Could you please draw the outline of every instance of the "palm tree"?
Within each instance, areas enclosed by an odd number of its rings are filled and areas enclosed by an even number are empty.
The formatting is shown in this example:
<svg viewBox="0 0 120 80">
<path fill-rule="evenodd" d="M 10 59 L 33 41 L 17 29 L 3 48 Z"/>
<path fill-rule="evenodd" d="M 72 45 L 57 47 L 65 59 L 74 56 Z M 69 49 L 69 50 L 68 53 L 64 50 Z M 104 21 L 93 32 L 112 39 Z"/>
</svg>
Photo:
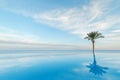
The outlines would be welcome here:
<svg viewBox="0 0 120 80">
<path fill-rule="evenodd" d="M 94 44 L 96 39 L 103 38 L 105 37 L 101 35 L 103 34 L 98 32 L 99 31 L 95 31 L 93 32 L 87 33 L 87 37 L 86 35 L 85 39 L 91 40 L 93 49 L 93 56 L 95 59 L 95 52 L 94 54 L 95 45 Z"/>
</svg>

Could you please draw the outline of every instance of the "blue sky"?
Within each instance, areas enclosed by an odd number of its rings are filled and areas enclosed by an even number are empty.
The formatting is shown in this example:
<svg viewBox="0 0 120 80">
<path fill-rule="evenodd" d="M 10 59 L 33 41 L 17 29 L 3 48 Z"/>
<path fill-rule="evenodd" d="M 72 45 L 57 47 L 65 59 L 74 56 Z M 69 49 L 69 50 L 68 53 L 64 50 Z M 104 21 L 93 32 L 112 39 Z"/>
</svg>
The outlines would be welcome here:
<svg viewBox="0 0 120 80">
<path fill-rule="evenodd" d="M 38 49 L 42 50 L 51 49 L 80 49 L 91 49 L 91 42 L 86 40 L 84 40 L 86 33 L 93 31 L 100 31 L 105 37 L 104 39 L 100 39 L 96 41 L 96 49 L 120 50 L 120 14 L 120 4 L 119 6 L 120 2 L 119 0 L 62 0 L 64 1 L 58 0 L 0 0 L 0 49 Z"/>
</svg>

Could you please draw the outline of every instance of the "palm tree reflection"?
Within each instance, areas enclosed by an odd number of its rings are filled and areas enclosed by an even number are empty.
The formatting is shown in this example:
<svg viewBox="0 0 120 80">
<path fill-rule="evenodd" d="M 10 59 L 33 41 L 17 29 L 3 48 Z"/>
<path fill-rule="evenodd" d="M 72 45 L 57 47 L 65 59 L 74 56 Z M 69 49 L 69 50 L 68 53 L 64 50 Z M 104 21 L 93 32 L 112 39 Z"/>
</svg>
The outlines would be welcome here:
<svg viewBox="0 0 120 80">
<path fill-rule="evenodd" d="M 87 68 L 91 69 L 88 71 L 91 72 L 96 75 L 103 75 L 104 73 L 108 73 L 105 71 L 109 68 L 108 67 L 104 67 L 97 64 L 95 55 L 93 56 L 94 60 L 92 64 L 87 65 Z"/>
</svg>

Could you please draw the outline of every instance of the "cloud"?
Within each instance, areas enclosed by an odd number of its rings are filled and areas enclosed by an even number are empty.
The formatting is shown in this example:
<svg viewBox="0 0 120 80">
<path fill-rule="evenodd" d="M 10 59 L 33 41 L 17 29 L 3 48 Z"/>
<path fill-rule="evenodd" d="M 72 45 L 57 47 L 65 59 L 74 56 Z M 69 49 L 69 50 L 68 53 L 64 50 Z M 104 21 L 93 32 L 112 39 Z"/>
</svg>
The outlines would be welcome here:
<svg viewBox="0 0 120 80">
<path fill-rule="evenodd" d="M 22 33 L 19 31 L 12 29 L 10 29 L 7 27 L 0 26 L 0 41 L 7 42 L 15 42 L 28 43 L 34 43 L 32 42 L 36 43 L 34 42 L 39 42 L 39 38 L 38 37 L 34 35 L 30 35 L 29 33 L 29 35 L 24 33 Z"/>
<path fill-rule="evenodd" d="M 106 36 L 108 40 L 106 41 L 120 41 L 120 36 L 119 38 L 120 34 L 116 34 L 112 33 L 113 34 L 107 34 Z"/>
<path fill-rule="evenodd" d="M 0 27 L 0 48 L 3 49 L 21 49 L 22 47 L 22 49 L 31 47 L 33 43 L 34 44 L 35 44 L 39 43 L 40 39 L 39 37 L 34 35 L 28 34 L 23 32 L 23 33 L 17 30 L 12 29 L 7 27 L 1 26 Z"/>
<path fill-rule="evenodd" d="M 0 26 L 0 49 L 25 49 L 36 50 L 38 49 L 45 50 L 62 49 L 62 50 L 67 49 L 67 50 L 70 49 L 79 49 L 79 46 L 74 45 L 70 44 L 63 44 L 49 43 L 41 41 L 40 37 L 34 35 L 30 35 L 29 33 L 29 35 L 25 33 L 20 33 L 22 32 L 12 29 L 10 29 L 7 27 Z"/>
<path fill-rule="evenodd" d="M 120 30 L 113 30 L 112 32 L 120 33 Z"/>
<path fill-rule="evenodd" d="M 74 34 L 80 36 L 82 38 L 86 36 L 86 33 L 93 31 L 99 31 L 103 33 L 104 36 L 105 34 L 105 39 L 100 42 L 105 44 L 106 45 L 96 48 L 98 49 L 106 49 L 104 46 L 108 47 L 107 48 L 108 49 L 111 45 L 111 49 L 114 45 L 115 48 L 113 49 L 119 49 L 119 46 L 116 46 L 116 44 L 120 44 L 120 34 L 118 28 L 119 30 L 120 21 L 119 17 L 120 17 L 118 13 L 120 12 L 114 12 L 119 6 L 120 8 L 120 6 L 116 5 L 115 6 L 111 5 L 112 3 L 114 4 L 113 0 L 92 0 L 86 5 L 84 5 L 81 7 L 68 8 L 62 9 L 57 9 L 42 13 L 37 13 L 31 16 L 33 19 L 39 23 L 47 24 L 48 25 L 52 27 L 67 31 L 68 32 L 72 34 Z M 114 29 L 114 31 L 111 30 Z M 108 43 L 106 44 L 104 43 Z"/>
<path fill-rule="evenodd" d="M 83 4 L 82 7 L 80 7 L 76 5 L 76 7 L 70 8 L 58 9 L 50 10 L 46 12 L 40 12 L 31 10 L 31 12 L 28 11 L 24 9 L 19 9 L 13 8 L 11 9 L 7 4 L 3 7 L 8 10 L 18 14 L 22 14 L 24 16 L 30 17 L 32 18 L 39 23 L 46 24 L 52 27 L 67 31 L 71 33 L 72 34 L 76 34 L 76 35 L 84 37 L 86 34 L 87 33 L 93 31 L 99 31 L 104 32 L 117 25 L 120 24 L 120 19 L 117 17 L 120 17 L 118 13 L 113 13 L 113 11 L 120 7 L 119 5 L 114 5 L 116 6 L 112 5 L 118 3 L 120 2 L 118 1 L 115 3 L 114 0 L 89 0 L 87 4 Z M 5 7 L 6 6 L 8 7 Z"/>
<path fill-rule="evenodd" d="M 94 31 L 94 30 L 103 31 L 114 26 L 116 24 L 120 22 L 120 19 L 115 20 L 117 19 L 115 18 L 119 17 L 115 15 L 109 15 L 108 12 L 110 11 L 109 6 L 110 0 L 105 0 L 107 1 L 102 0 L 98 1 L 100 0 L 91 0 L 91 2 L 89 4 L 85 5 L 84 4 L 82 8 L 76 7 L 77 8 L 62 9 L 58 9 L 47 12 L 41 14 L 40 12 L 40 14 L 36 13 L 36 14 L 32 16 L 34 20 L 35 19 L 38 22 L 50 25 L 50 26 L 60 29 L 65 30 L 73 34 L 76 34 L 80 36 L 84 36 L 87 32 Z"/>
<path fill-rule="evenodd" d="M 83 7 L 76 5 L 76 7 L 68 8 L 69 7 L 62 9 L 64 8 L 58 8 L 51 10 L 44 10 L 47 12 L 40 12 L 29 9 L 31 10 L 31 12 L 21 8 L 17 9 L 17 7 L 7 7 L 9 6 L 8 4 L 4 4 L 4 8 L 7 10 L 17 14 L 21 14 L 23 16 L 32 18 L 32 19 L 41 24 L 45 24 L 51 27 L 63 30 L 69 32 L 69 33 L 77 35 L 83 38 L 86 34 L 87 33 L 93 31 L 98 31 L 102 32 L 105 36 L 105 38 L 102 42 L 110 43 L 112 47 L 113 42 L 114 43 L 120 44 L 119 42 L 120 38 L 119 36 L 120 36 L 119 32 L 120 32 L 118 29 L 119 29 L 120 21 L 119 16 L 120 18 L 118 9 L 120 8 L 119 3 L 120 3 L 119 1 L 109 0 L 91 0 L 86 4 L 81 4 L 82 6 Z M 41 39 L 37 39 L 37 37 L 33 36 L 34 37 L 30 36 L 27 38 L 28 35 L 24 35 L 25 38 L 26 36 L 26 40 L 20 37 L 19 37 L 22 42 L 36 42 Z M 10 34 L 11 37 L 15 36 L 14 34 Z M 52 45 L 50 44 L 49 44 L 47 45 Z M 36 39 L 38 40 L 33 40 Z M 30 40 L 32 41 L 29 41 Z"/>
</svg>

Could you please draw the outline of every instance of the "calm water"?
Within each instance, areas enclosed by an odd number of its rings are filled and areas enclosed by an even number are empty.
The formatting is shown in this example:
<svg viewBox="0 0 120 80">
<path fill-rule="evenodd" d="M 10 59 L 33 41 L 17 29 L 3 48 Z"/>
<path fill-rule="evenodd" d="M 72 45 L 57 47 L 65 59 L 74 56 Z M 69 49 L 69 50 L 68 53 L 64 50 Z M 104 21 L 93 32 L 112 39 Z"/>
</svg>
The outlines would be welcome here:
<svg viewBox="0 0 120 80">
<path fill-rule="evenodd" d="M 17 51 L 10 51 L 6 50 L 8 51 L 0 51 L 0 80 L 120 80 L 120 51 L 96 51 L 96 55 L 97 56 L 93 57 L 91 52 L 89 51 L 23 51 L 15 50 Z"/>
</svg>

